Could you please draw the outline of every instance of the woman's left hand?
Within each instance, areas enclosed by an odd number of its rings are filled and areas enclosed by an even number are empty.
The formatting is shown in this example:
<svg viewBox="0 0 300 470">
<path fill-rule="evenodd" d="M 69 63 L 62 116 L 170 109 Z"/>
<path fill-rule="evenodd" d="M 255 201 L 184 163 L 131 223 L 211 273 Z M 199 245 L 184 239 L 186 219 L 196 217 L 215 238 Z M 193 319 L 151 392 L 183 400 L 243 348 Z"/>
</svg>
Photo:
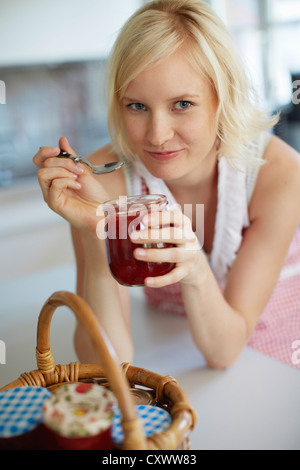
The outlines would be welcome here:
<svg viewBox="0 0 300 470">
<path fill-rule="evenodd" d="M 149 287 L 161 287 L 179 282 L 191 284 L 199 277 L 201 248 L 193 231 L 190 219 L 178 210 L 167 210 L 169 211 L 153 212 L 143 217 L 142 222 L 146 228 L 141 230 L 132 232 L 130 236 L 132 242 L 137 244 L 164 243 L 170 246 L 163 248 L 143 248 L 138 247 L 134 252 L 135 258 L 142 261 L 160 263 L 164 262 L 175 263 L 175 268 L 163 276 L 151 277 L 145 278 L 145 284 Z"/>
</svg>

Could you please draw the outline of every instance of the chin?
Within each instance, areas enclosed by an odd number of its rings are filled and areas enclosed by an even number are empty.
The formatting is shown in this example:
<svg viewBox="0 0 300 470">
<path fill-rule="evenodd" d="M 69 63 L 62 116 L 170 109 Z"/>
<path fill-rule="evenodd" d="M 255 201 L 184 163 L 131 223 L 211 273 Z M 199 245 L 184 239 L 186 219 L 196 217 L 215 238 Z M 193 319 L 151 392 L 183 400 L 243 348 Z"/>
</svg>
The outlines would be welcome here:
<svg viewBox="0 0 300 470">
<path fill-rule="evenodd" d="M 167 164 L 151 165 L 143 163 L 147 169 L 151 174 L 153 176 L 160 179 L 166 180 L 174 180 L 181 177 L 182 173 L 178 167 L 179 165 L 174 162 L 175 163 L 171 166 L 169 161 Z"/>
</svg>

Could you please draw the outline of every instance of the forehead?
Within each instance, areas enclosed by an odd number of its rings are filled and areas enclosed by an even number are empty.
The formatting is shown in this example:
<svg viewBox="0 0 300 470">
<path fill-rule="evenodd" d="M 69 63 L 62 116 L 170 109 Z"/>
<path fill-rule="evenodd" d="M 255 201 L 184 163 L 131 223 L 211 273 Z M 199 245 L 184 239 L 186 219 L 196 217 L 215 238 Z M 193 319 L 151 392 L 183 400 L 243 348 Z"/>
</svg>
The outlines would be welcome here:
<svg viewBox="0 0 300 470">
<path fill-rule="evenodd" d="M 125 97 L 130 97 L 134 98 L 137 95 L 145 96 L 154 94 L 158 97 L 176 96 L 196 94 L 202 95 L 213 91 L 208 78 L 200 68 L 192 66 L 185 56 L 184 51 L 178 51 L 167 58 L 153 63 L 135 77 L 130 83 L 125 91 Z"/>
</svg>

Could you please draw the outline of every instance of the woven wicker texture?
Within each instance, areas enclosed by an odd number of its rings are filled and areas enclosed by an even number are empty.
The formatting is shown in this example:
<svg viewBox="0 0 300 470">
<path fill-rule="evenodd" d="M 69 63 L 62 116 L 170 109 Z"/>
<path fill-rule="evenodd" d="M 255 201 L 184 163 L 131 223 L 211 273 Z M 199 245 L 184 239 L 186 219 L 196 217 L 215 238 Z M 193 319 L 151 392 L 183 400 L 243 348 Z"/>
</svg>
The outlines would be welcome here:
<svg viewBox="0 0 300 470">
<path fill-rule="evenodd" d="M 100 383 L 106 382 L 116 397 L 122 414 L 122 425 L 124 436 L 122 449 L 145 450 L 172 450 L 189 448 L 189 436 L 196 423 L 196 415 L 187 395 L 173 377 L 160 375 L 142 368 L 136 367 L 129 363 L 118 364 L 115 353 L 106 335 L 88 304 L 76 294 L 64 291 L 59 291 L 52 294 L 45 303 L 41 310 L 38 321 L 37 333 L 36 357 L 38 370 L 22 373 L 19 378 L 2 388 L 0 392 L 13 388 L 23 386 L 34 386 L 43 387 L 51 390 L 63 383 L 84 381 Z M 54 360 L 49 342 L 51 320 L 56 309 L 62 306 L 66 306 L 70 308 L 91 338 L 99 355 L 99 364 L 82 364 L 76 362 L 65 365 L 56 365 Z M 153 403 L 169 411 L 172 418 L 171 426 L 166 430 L 146 438 L 144 434 L 142 423 L 137 415 L 134 400 L 144 394 L 153 397 Z"/>
</svg>

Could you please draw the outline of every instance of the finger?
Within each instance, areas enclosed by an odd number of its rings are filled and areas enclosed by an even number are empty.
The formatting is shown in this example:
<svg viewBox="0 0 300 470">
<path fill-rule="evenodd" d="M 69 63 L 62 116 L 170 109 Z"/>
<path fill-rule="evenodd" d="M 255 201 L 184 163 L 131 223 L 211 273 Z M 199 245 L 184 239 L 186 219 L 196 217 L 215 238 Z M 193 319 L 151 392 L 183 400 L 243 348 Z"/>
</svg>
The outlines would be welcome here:
<svg viewBox="0 0 300 470">
<path fill-rule="evenodd" d="M 75 151 L 72 149 L 66 137 L 62 136 L 59 140 L 59 147 L 47 146 L 40 147 L 39 151 L 34 155 L 33 159 L 33 163 L 40 168 L 42 168 L 47 160 L 48 158 L 58 156 L 61 151 L 61 150 L 65 151 L 74 155 L 76 155 Z"/>
<path fill-rule="evenodd" d="M 66 137 L 64 136 L 59 139 L 59 146 L 62 151 L 65 151 L 73 155 L 77 155 L 70 145 Z"/>
<path fill-rule="evenodd" d="M 177 283 L 178 282 L 184 278 L 188 273 L 188 268 L 184 265 L 176 265 L 176 267 L 168 273 L 162 276 L 153 277 L 149 277 L 144 280 L 145 285 L 149 287 L 156 288 L 158 288 Z"/>
<path fill-rule="evenodd" d="M 59 145 L 61 150 L 71 154 L 77 156 L 77 154 L 74 149 L 70 146 L 68 141 L 66 137 L 65 138 L 64 136 L 59 139 Z M 83 165 L 79 163 L 76 163 L 76 168 L 82 170 L 78 170 L 82 173 L 89 174 L 91 174 L 89 167 L 83 164 Z"/>
<path fill-rule="evenodd" d="M 77 181 L 70 177 L 66 177 L 68 178 L 59 178 L 52 180 L 50 189 L 55 191 L 60 192 L 65 189 L 79 189 L 81 188 L 81 184 Z"/>
<path fill-rule="evenodd" d="M 74 173 L 80 175 L 84 173 L 84 169 L 83 166 L 78 163 L 75 163 L 72 159 L 68 158 L 48 158 L 44 163 L 44 167 L 47 168 L 56 168 L 54 167 L 60 168 L 64 168 L 69 171 Z"/>
<path fill-rule="evenodd" d="M 184 223 L 182 222 L 190 223 L 189 219 L 185 222 L 184 216 L 182 212 L 178 210 L 174 210 L 170 211 L 156 211 L 151 213 L 144 216 L 142 221 L 144 225 L 153 227 L 157 226 L 170 225 L 179 227 Z"/>
<path fill-rule="evenodd" d="M 176 263 L 192 262 L 194 261 L 195 253 L 198 250 L 195 246 L 192 250 L 185 246 L 181 247 L 161 248 L 136 248 L 134 251 L 134 257 L 139 260 L 147 262 L 153 262 L 160 263 L 164 262 L 173 263 L 178 264 Z"/>
<path fill-rule="evenodd" d="M 67 170 L 63 168 L 47 168 L 49 169 L 41 168 L 37 173 L 38 180 L 44 195 L 44 198 L 47 197 L 49 190 L 53 184 L 54 181 L 58 179 L 67 179 L 71 181 L 76 181 L 78 176 L 76 174 L 72 173 Z"/>
<path fill-rule="evenodd" d="M 46 194 L 46 198 L 45 199 L 49 207 L 53 210 L 59 214 L 64 215 L 66 208 L 66 204 L 68 200 L 68 196 L 66 192 L 70 190 L 75 191 L 80 189 L 80 184 L 76 181 L 71 178 L 60 178 L 52 181 L 51 187 Z"/>
<path fill-rule="evenodd" d="M 81 187 L 80 183 L 71 178 L 59 178 L 52 181 L 49 189 L 45 191 L 45 199 L 49 206 L 55 211 L 64 207 L 61 204 L 59 207 L 59 201 L 66 200 L 67 196 L 63 193 L 67 190 L 79 190 Z"/>
<path fill-rule="evenodd" d="M 33 163 L 40 168 L 44 167 L 44 162 L 51 157 L 55 157 L 56 156 L 60 153 L 60 149 L 57 147 L 44 146 L 46 147 L 40 147 L 39 151 L 34 155 L 33 159 Z"/>
<path fill-rule="evenodd" d="M 160 229 L 151 228 L 150 230 L 143 230 L 135 231 L 130 234 L 131 241 L 138 244 L 145 243 L 168 243 L 180 245 L 183 245 L 187 243 L 196 243 L 197 239 L 193 231 L 185 228 L 177 227 L 164 227 Z"/>
</svg>

